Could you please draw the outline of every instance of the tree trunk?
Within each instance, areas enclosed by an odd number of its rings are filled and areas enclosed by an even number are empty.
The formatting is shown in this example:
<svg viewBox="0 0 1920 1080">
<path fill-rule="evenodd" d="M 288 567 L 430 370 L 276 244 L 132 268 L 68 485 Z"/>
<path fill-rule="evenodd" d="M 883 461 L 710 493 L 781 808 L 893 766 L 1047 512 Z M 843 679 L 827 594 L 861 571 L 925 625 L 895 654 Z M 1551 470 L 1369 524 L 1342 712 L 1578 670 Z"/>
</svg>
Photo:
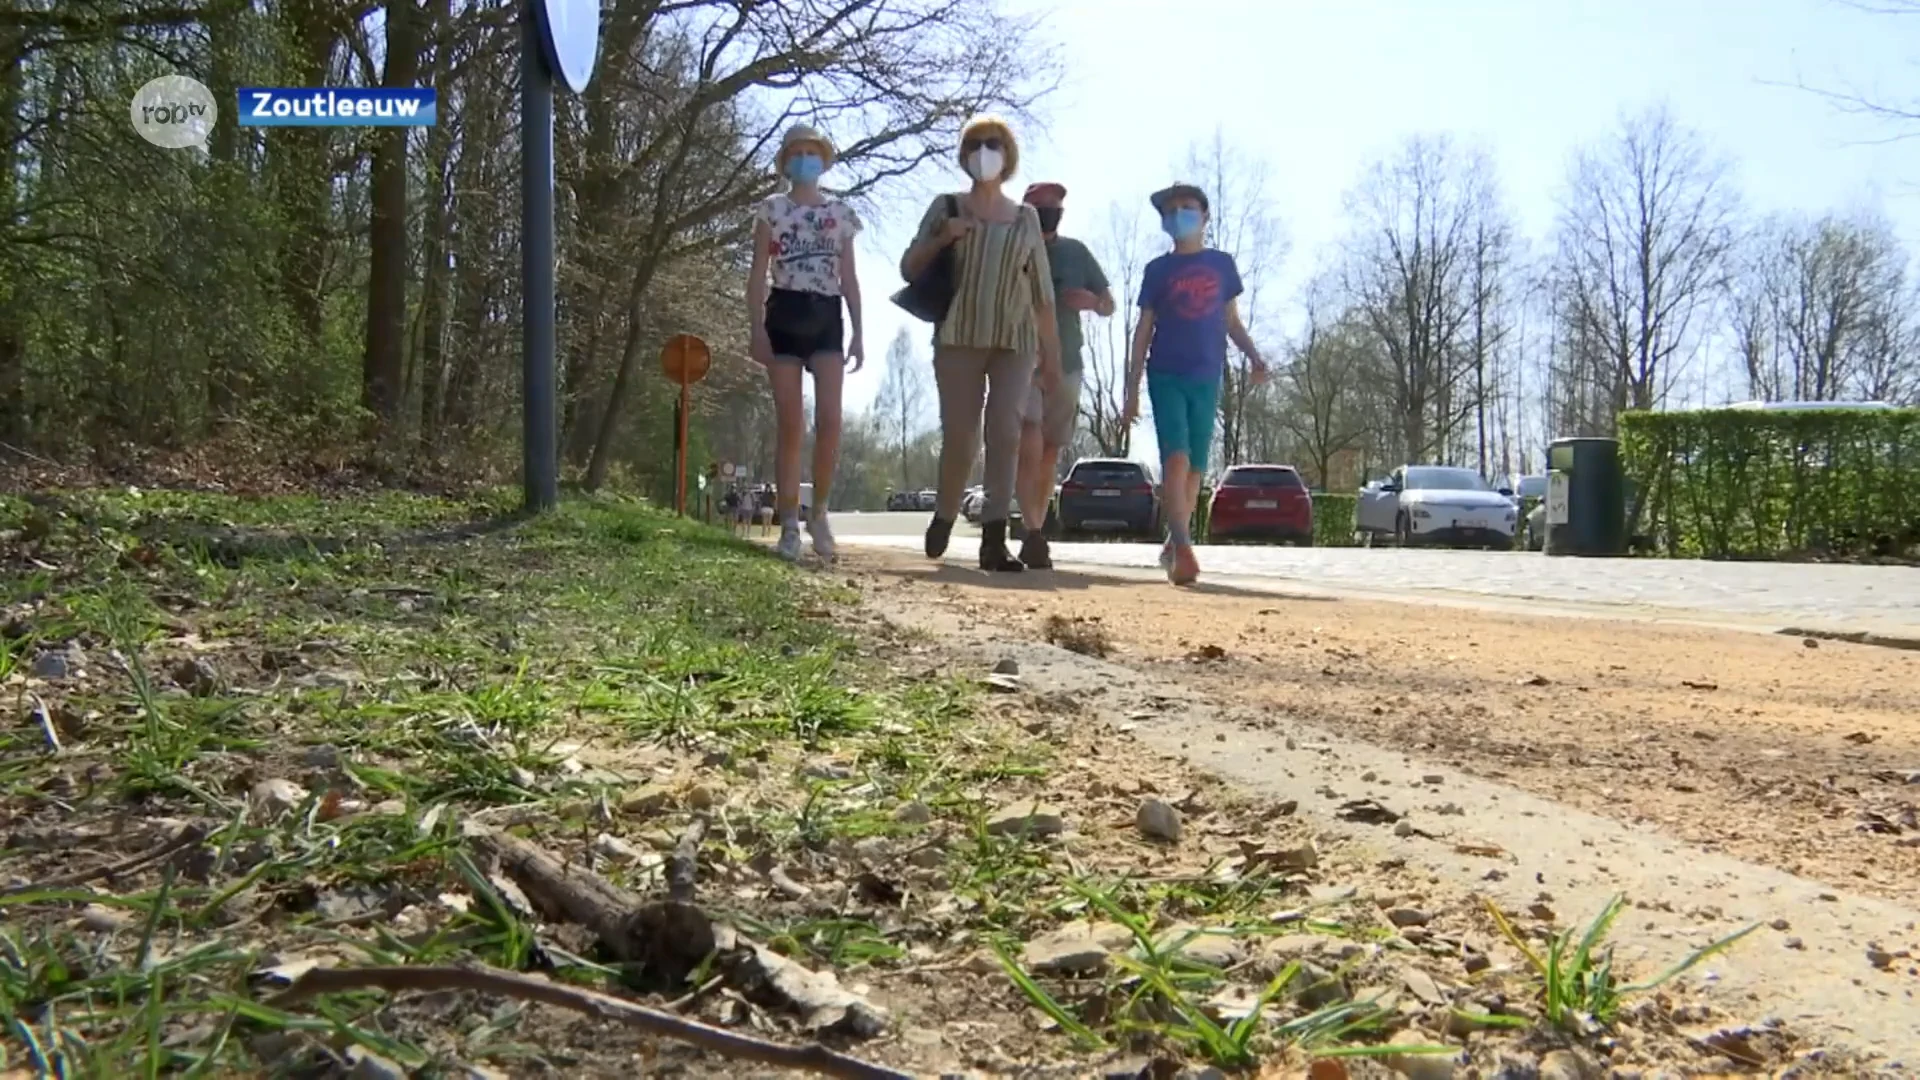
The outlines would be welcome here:
<svg viewBox="0 0 1920 1080">
<path fill-rule="evenodd" d="M 16 257 L 13 244 L 0 251 L 0 440 L 21 448 L 28 441 L 24 333 L 19 295 L 21 275 L 11 265 Z M 19 135 L 22 66 L 10 62 L 0 73 L 0 211 L 8 222 L 16 221 Z M 12 57 L 19 47 L 17 31 L 4 30 L 0 32 L 0 55 Z"/>
<path fill-rule="evenodd" d="M 235 101 L 238 85 L 235 57 L 245 44 L 239 40 L 241 29 L 239 22 L 245 0 L 222 0 L 210 7 L 205 19 L 210 42 L 210 89 L 217 101 Z M 243 359 L 235 354 L 232 337 L 224 337 L 208 352 L 205 371 L 205 390 L 208 419 L 215 423 L 233 416 L 237 400 L 236 383 L 243 375 L 239 369 Z M 228 117 L 215 124 L 209 143 L 213 188 L 211 205 L 216 214 L 225 200 L 238 197 L 245 178 L 237 164 L 239 125 Z"/>
<path fill-rule="evenodd" d="M 326 253 L 330 247 L 329 222 L 332 171 L 329 159 L 333 137 L 330 129 L 322 127 L 293 127 L 276 130 L 275 150 L 282 215 L 288 233 L 281 247 L 280 286 L 295 317 L 298 330 L 316 344 L 324 338 L 324 314 L 321 286 Z M 292 85 L 325 86 L 339 36 L 335 24 L 338 9 L 328 0 L 288 0 L 283 10 L 291 32 Z"/>
<path fill-rule="evenodd" d="M 404 366 L 407 302 L 407 150 L 410 128 L 398 127 L 381 131 L 374 144 L 371 173 L 370 270 L 361 404 L 372 413 L 376 434 L 389 432 L 399 416 L 404 390 Z M 421 13 L 413 0 L 387 0 L 385 21 L 387 50 L 382 86 L 391 89 L 413 87 L 418 79 Z"/>
<path fill-rule="evenodd" d="M 582 487 L 590 492 L 598 489 L 603 482 L 611 459 L 612 445 L 618 421 L 639 356 L 645 320 L 640 305 L 658 264 L 656 254 L 637 271 L 628 304 L 628 324 L 619 364 L 602 413 Z"/>
<path fill-rule="evenodd" d="M 449 212 L 446 178 L 451 148 L 450 128 L 437 124 L 428 136 L 426 159 L 429 182 L 424 223 L 426 249 L 423 273 L 420 354 L 420 402 L 418 441 L 420 452 L 430 457 L 438 447 L 444 386 L 447 375 L 444 349 L 447 331 L 447 269 Z M 431 79 L 439 102 L 449 102 L 453 86 L 451 0 L 432 0 L 428 13 L 429 26 L 424 38 L 434 41 Z"/>
<path fill-rule="evenodd" d="M 624 252 L 610 251 L 595 230 L 594 223 L 616 220 L 625 212 L 618 173 L 624 166 L 615 141 L 621 126 L 617 99 L 627 75 L 634 49 L 649 22 L 645 14 L 626 11 L 626 5 L 616 4 L 604 20 L 599 69 L 584 96 L 584 133 L 581 174 L 577 184 L 574 211 L 577 258 L 581 271 L 567 282 L 571 311 L 594 312 L 583 347 L 562 351 L 559 434 L 566 460 L 577 467 L 586 464 L 593 451 L 597 429 L 590 421 L 594 384 L 603 379 L 598 364 L 605 313 L 618 295 L 605 284 L 618 278 L 617 268 Z"/>
</svg>

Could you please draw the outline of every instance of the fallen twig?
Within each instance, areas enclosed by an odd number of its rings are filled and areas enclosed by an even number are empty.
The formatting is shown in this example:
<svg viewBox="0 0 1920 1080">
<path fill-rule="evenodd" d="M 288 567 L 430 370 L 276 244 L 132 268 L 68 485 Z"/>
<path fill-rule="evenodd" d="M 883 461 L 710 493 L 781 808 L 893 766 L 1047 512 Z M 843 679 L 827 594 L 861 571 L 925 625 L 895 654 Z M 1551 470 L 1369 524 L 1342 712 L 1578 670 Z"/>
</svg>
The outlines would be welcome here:
<svg viewBox="0 0 1920 1080">
<path fill-rule="evenodd" d="M 688 993 L 665 1004 L 666 1009 L 676 1012 L 683 1012 L 725 982 L 726 975 L 715 975 Z"/>
<path fill-rule="evenodd" d="M 176 852 L 204 841 L 209 833 L 204 826 L 194 824 L 186 827 L 173 837 L 154 848 L 117 863 L 62 874 L 24 885 L 0 889 L 0 895 L 6 895 L 83 884 L 102 878 L 117 876 L 159 861 Z"/>
<path fill-rule="evenodd" d="M 270 999 L 270 1004 L 280 1008 L 322 994 L 373 988 L 390 992 L 462 990 L 499 994 L 573 1010 L 679 1040 L 731 1058 L 809 1071 L 846 1080 L 912 1080 L 911 1075 L 835 1052 L 821 1045 L 792 1046 L 742 1035 L 642 1006 L 607 994 L 513 973 L 478 967 L 404 967 L 316 968 L 301 975 L 288 989 Z"/>
</svg>

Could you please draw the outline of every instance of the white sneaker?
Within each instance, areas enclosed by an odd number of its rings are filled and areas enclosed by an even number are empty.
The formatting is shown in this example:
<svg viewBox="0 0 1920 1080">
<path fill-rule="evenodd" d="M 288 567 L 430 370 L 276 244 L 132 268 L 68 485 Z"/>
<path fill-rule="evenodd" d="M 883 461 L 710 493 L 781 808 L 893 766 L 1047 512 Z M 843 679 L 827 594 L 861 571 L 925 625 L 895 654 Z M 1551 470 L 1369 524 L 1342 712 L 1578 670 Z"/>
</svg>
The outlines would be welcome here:
<svg viewBox="0 0 1920 1080">
<path fill-rule="evenodd" d="M 806 527 L 815 553 L 824 560 L 834 560 L 836 553 L 835 540 L 826 516 L 823 512 L 811 515 Z"/>
<path fill-rule="evenodd" d="M 797 524 L 783 525 L 776 549 L 777 555 L 789 561 L 798 561 L 801 549 L 800 531 Z"/>
</svg>

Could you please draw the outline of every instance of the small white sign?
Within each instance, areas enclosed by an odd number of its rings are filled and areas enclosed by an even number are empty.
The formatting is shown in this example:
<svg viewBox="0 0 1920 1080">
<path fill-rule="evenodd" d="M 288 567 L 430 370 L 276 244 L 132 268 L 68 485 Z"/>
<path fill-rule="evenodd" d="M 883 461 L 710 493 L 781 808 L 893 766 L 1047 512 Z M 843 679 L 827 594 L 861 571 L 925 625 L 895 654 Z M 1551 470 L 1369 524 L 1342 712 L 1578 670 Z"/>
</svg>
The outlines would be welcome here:
<svg viewBox="0 0 1920 1080">
<path fill-rule="evenodd" d="M 1569 496 L 1570 480 L 1568 474 L 1561 472 L 1549 473 L 1546 500 L 1546 520 L 1549 525 L 1566 525 L 1570 523 L 1570 500 Z"/>
</svg>

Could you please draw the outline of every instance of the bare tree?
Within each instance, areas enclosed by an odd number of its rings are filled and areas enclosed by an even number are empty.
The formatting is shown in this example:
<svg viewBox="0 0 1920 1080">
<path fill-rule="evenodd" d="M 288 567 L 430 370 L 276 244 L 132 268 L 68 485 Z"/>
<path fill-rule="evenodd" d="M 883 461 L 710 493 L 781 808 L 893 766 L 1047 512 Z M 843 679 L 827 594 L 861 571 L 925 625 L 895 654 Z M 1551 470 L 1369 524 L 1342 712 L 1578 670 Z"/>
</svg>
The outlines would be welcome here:
<svg viewBox="0 0 1920 1080">
<path fill-rule="evenodd" d="M 1497 425 L 1500 401 L 1504 398 L 1499 359 L 1511 329 L 1509 283 L 1514 232 L 1490 183 L 1478 193 L 1484 204 L 1477 210 L 1469 272 L 1469 300 L 1473 314 L 1466 341 L 1472 372 L 1472 405 L 1475 424 L 1477 467 L 1482 476 L 1490 476 L 1490 417 Z"/>
<path fill-rule="evenodd" d="M 906 328 L 901 328 L 890 344 L 886 356 L 886 368 L 877 392 L 874 410 L 885 432 L 888 449 L 897 451 L 899 467 L 899 490 L 912 490 L 911 466 L 914 447 L 926 429 L 925 419 L 928 395 L 927 370 L 917 357 Z"/>
<path fill-rule="evenodd" d="M 1363 314 L 1329 311 L 1333 291 L 1324 277 L 1311 284 L 1306 299 L 1306 325 L 1304 338 L 1292 351 L 1278 379 L 1280 402 L 1275 416 L 1306 460 L 1309 483 L 1326 491 L 1335 485 L 1335 461 L 1359 449 L 1371 431 L 1359 384 L 1374 367 L 1367 352 L 1374 341 Z"/>
<path fill-rule="evenodd" d="M 1143 269 L 1154 253 L 1138 207 L 1116 203 L 1109 207 L 1106 234 L 1090 244 L 1110 280 L 1118 308 L 1117 318 L 1101 320 L 1087 337 L 1080 411 L 1088 434 L 1104 456 L 1123 457 L 1130 453 L 1130 428 L 1121 421 L 1130 343 L 1139 316 L 1137 300 Z"/>
<path fill-rule="evenodd" d="M 1208 193 L 1210 209 L 1210 244 L 1234 257 L 1245 289 L 1239 300 L 1239 311 L 1250 333 L 1259 335 L 1266 326 L 1267 309 L 1271 304 L 1270 281 L 1278 274 L 1288 252 L 1289 241 L 1284 224 L 1273 206 L 1268 189 L 1269 167 L 1265 161 L 1238 150 L 1217 127 L 1209 140 L 1190 145 L 1182 173 Z M 1223 380 L 1220 407 L 1221 461 L 1226 464 L 1246 460 L 1250 406 L 1258 390 L 1251 378 L 1249 362 L 1232 351 Z"/>
<path fill-rule="evenodd" d="M 1376 342 L 1383 364 L 1381 393 L 1394 422 L 1381 426 L 1387 456 L 1409 461 L 1447 453 L 1443 434 L 1473 408 L 1472 393 L 1455 393 L 1462 373 L 1461 345 L 1475 313 L 1475 251 L 1484 234 L 1482 219 L 1494 202 L 1489 189 L 1491 166 L 1483 152 L 1459 148 L 1446 136 L 1414 136 L 1394 154 L 1371 165 L 1347 200 L 1353 223 L 1345 269 L 1345 290 Z"/>
<path fill-rule="evenodd" d="M 770 165 L 773 141 L 790 121 L 804 118 L 839 139 L 843 194 L 859 200 L 883 180 L 899 177 L 951 151 L 953 133 L 967 117 L 991 105 L 1019 112 L 1048 89 L 1054 61 L 1032 36 L 1032 22 L 1004 17 L 992 0 L 851 0 L 798 4 L 776 0 L 693 0 L 676 5 L 617 5 L 607 32 L 638 19 L 640 28 L 627 36 L 642 53 L 635 77 L 661 69 L 675 75 L 654 88 L 664 99 L 611 183 L 643 206 L 640 250 L 624 253 L 627 326 L 592 444 L 583 486 L 595 489 L 605 477 L 617 423 L 649 335 L 647 291 L 661 270 L 679 260 L 735 246 L 748 234 L 748 208 L 776 188 Z M 769 115 L 768 100 L 785 104 Z"/>
<path fill-rule="evenodd" d="M 1776 218 L 1750 234 L 1742 245 L 1729 293 L 1731 325 L 1751 394 L 1767 400 L 1835 401 L 1884 381 L 1868 371 L 1884 372 L 1889 359 L 1912 358 L 1910 352 L 1884 349 L 1888 320 L 1901 321 L 1910 299 L 1905 273 L 1906 253 L 1886 222 L 1875 218 L 1846 219 L 1832 214 L 1816 219 Z"/>
<path fill-rule="evenodd" d="M 1841 112 L 1890 122 L 1904 130 L 1895 138 L 1906 138 L 1920 132 L 1920 99 L 1898 100 L 1850 86 L 1841 89 L 1813 86 L 1801 79 L 1797 84 L 1799 88 L 1824 98 Z M 1871 15 L 1902 17 L 1920 17 L 1920 0 L 1839 0 L 1846 6 Z"/>
<path fill-rule="evenodd" d="M 1576 153 L 1558 224 L 1558 253 L 1567 310 L 1589 345 L 1603 352 L 1612 365 L 1614 411 L 1652 408 L 1662 400 L 1678 375 L 1684 350 L 1695 343 L 1696 320 L 1713 305 L 1724 285 L 1736 203 L 1724 163 L 1710 155 L 1698 134 L 1679 126 L 1664 105 L 1622 119 L 1620 130 L 1606 142 Z"/>
</svg>

